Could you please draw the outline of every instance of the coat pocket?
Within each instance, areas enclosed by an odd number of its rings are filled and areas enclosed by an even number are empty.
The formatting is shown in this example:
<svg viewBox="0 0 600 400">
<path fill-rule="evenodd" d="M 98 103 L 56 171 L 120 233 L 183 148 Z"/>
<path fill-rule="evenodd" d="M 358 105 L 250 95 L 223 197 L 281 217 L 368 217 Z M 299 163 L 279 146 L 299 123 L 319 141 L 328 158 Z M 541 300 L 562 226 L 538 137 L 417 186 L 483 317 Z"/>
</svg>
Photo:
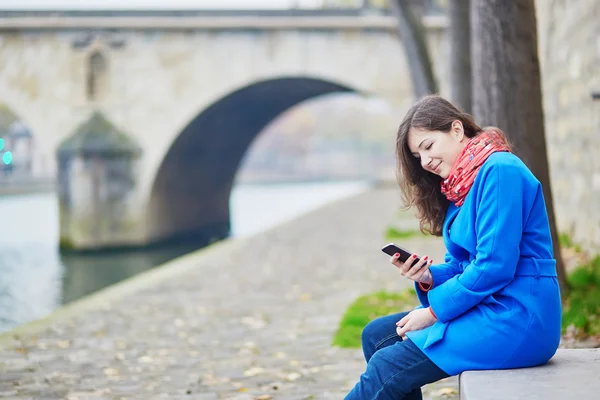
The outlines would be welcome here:
<svg viewBox="0 0 600 400">
<path fill-rule="evenodd" d="M 444 336 L 449 323 L 445 322 L 440 322 L 438 321 L 431 326 L 429 330 L 427 338 L 424 345 L 424 348 L 427 348 L 438 342 L 442 340 Z"/>
</svg>

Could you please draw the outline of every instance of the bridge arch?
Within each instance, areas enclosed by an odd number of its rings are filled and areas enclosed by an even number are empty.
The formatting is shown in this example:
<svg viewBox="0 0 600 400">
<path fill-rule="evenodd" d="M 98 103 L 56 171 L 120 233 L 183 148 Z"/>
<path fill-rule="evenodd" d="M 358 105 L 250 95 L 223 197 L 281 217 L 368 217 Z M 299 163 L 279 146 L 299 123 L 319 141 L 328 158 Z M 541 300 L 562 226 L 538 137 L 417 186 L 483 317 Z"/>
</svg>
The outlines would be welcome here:
<svg viewBox="0 0 600 400">
<path fill-rule="evenodd" d="M 228 236 L 230 227 L 229 214 L 229 199 L 235 176 L 244 155 L 251 143 L 270 122 L 286 110 L 303 101 L 330 93 L 359 92 L 349 86 L 322 79 L 306 77 L 283 77 L 256 82 L 230 93 L 200 112 L 178 135 L 167 152 L 161 163 L 151 188 L 148 211 L 149 240 L 154 242 L 171 239 L 190 238 L 197 240 L 207 240 Z"/>
</svg>

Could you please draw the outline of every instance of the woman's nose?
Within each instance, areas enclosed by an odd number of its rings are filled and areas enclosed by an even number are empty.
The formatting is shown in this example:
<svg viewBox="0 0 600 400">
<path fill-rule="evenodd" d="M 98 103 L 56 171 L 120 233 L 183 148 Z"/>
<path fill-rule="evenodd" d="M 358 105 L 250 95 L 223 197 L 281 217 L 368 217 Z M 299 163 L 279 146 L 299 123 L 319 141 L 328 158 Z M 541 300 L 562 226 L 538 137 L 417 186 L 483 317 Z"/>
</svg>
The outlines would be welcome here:
<svg viewBox="0 0 600 400">
<path fill-rule="evenodd" d="M 423 168 L 427 167 L 430 163 L 431 162 L 431 158 L 427 156 L 422 156 L 421 159 L 421 163 Z"/>
</svg>

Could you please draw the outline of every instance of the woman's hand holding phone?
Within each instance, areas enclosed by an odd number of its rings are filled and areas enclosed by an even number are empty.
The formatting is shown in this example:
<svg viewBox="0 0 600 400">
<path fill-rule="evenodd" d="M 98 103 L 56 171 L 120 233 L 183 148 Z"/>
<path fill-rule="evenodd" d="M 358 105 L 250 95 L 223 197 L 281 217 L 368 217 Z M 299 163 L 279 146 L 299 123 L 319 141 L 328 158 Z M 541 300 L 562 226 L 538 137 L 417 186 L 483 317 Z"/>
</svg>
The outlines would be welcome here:
<svg viewBox="0 0 600 400">
<path fill-rule="evenodd" d="M 391 263 L 399 269 L 402 276 L 414 281 L 429 285 L 431 285 L 433 281 L 429 268 L 434 261 L 425 256 L 419 259 L 417 255 L 413 253 L 405 262 L 399 261 L 400 255 L 399 253 L 395 253 L 390 259 Z"/>
<path fill-rule="evenodd" d="M 393 243 L 390 243 L 382 247 L 383 252 L 391 256 L 390 262 L 397 267 L 403 276 L 416 282 L 431 285 L 433 281 L 431 273 L 429 269 L 433 262 L 427 255 L 422 258 L 418 258 L 417 254 L 411 253 Z"/>
</svg>

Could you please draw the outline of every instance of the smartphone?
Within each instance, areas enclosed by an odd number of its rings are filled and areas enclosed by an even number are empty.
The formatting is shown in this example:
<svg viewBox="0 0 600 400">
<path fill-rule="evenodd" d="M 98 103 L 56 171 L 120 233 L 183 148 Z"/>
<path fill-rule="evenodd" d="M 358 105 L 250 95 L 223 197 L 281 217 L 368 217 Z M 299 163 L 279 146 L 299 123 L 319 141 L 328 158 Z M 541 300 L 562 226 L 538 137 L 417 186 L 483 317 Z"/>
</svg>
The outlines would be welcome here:
<svg viewBox="0 0 600 400">
<path fill-rule="evenodd" d="M 413 253 L 411 253 L 404 249 L 398 246 L 393 243 L 388 243 L 390 244 L 385 245 L 381 250 L 385 253 L 393 257 L 396 253 L 400 253 L 399 260 L 399 261 L 404 262 L 406 262 L 411 255 Z M 419 259 L 421 258 L 416 258 L 415 263 L 414 261 L 413 265 L 421 260 Z"/>
</svg>

